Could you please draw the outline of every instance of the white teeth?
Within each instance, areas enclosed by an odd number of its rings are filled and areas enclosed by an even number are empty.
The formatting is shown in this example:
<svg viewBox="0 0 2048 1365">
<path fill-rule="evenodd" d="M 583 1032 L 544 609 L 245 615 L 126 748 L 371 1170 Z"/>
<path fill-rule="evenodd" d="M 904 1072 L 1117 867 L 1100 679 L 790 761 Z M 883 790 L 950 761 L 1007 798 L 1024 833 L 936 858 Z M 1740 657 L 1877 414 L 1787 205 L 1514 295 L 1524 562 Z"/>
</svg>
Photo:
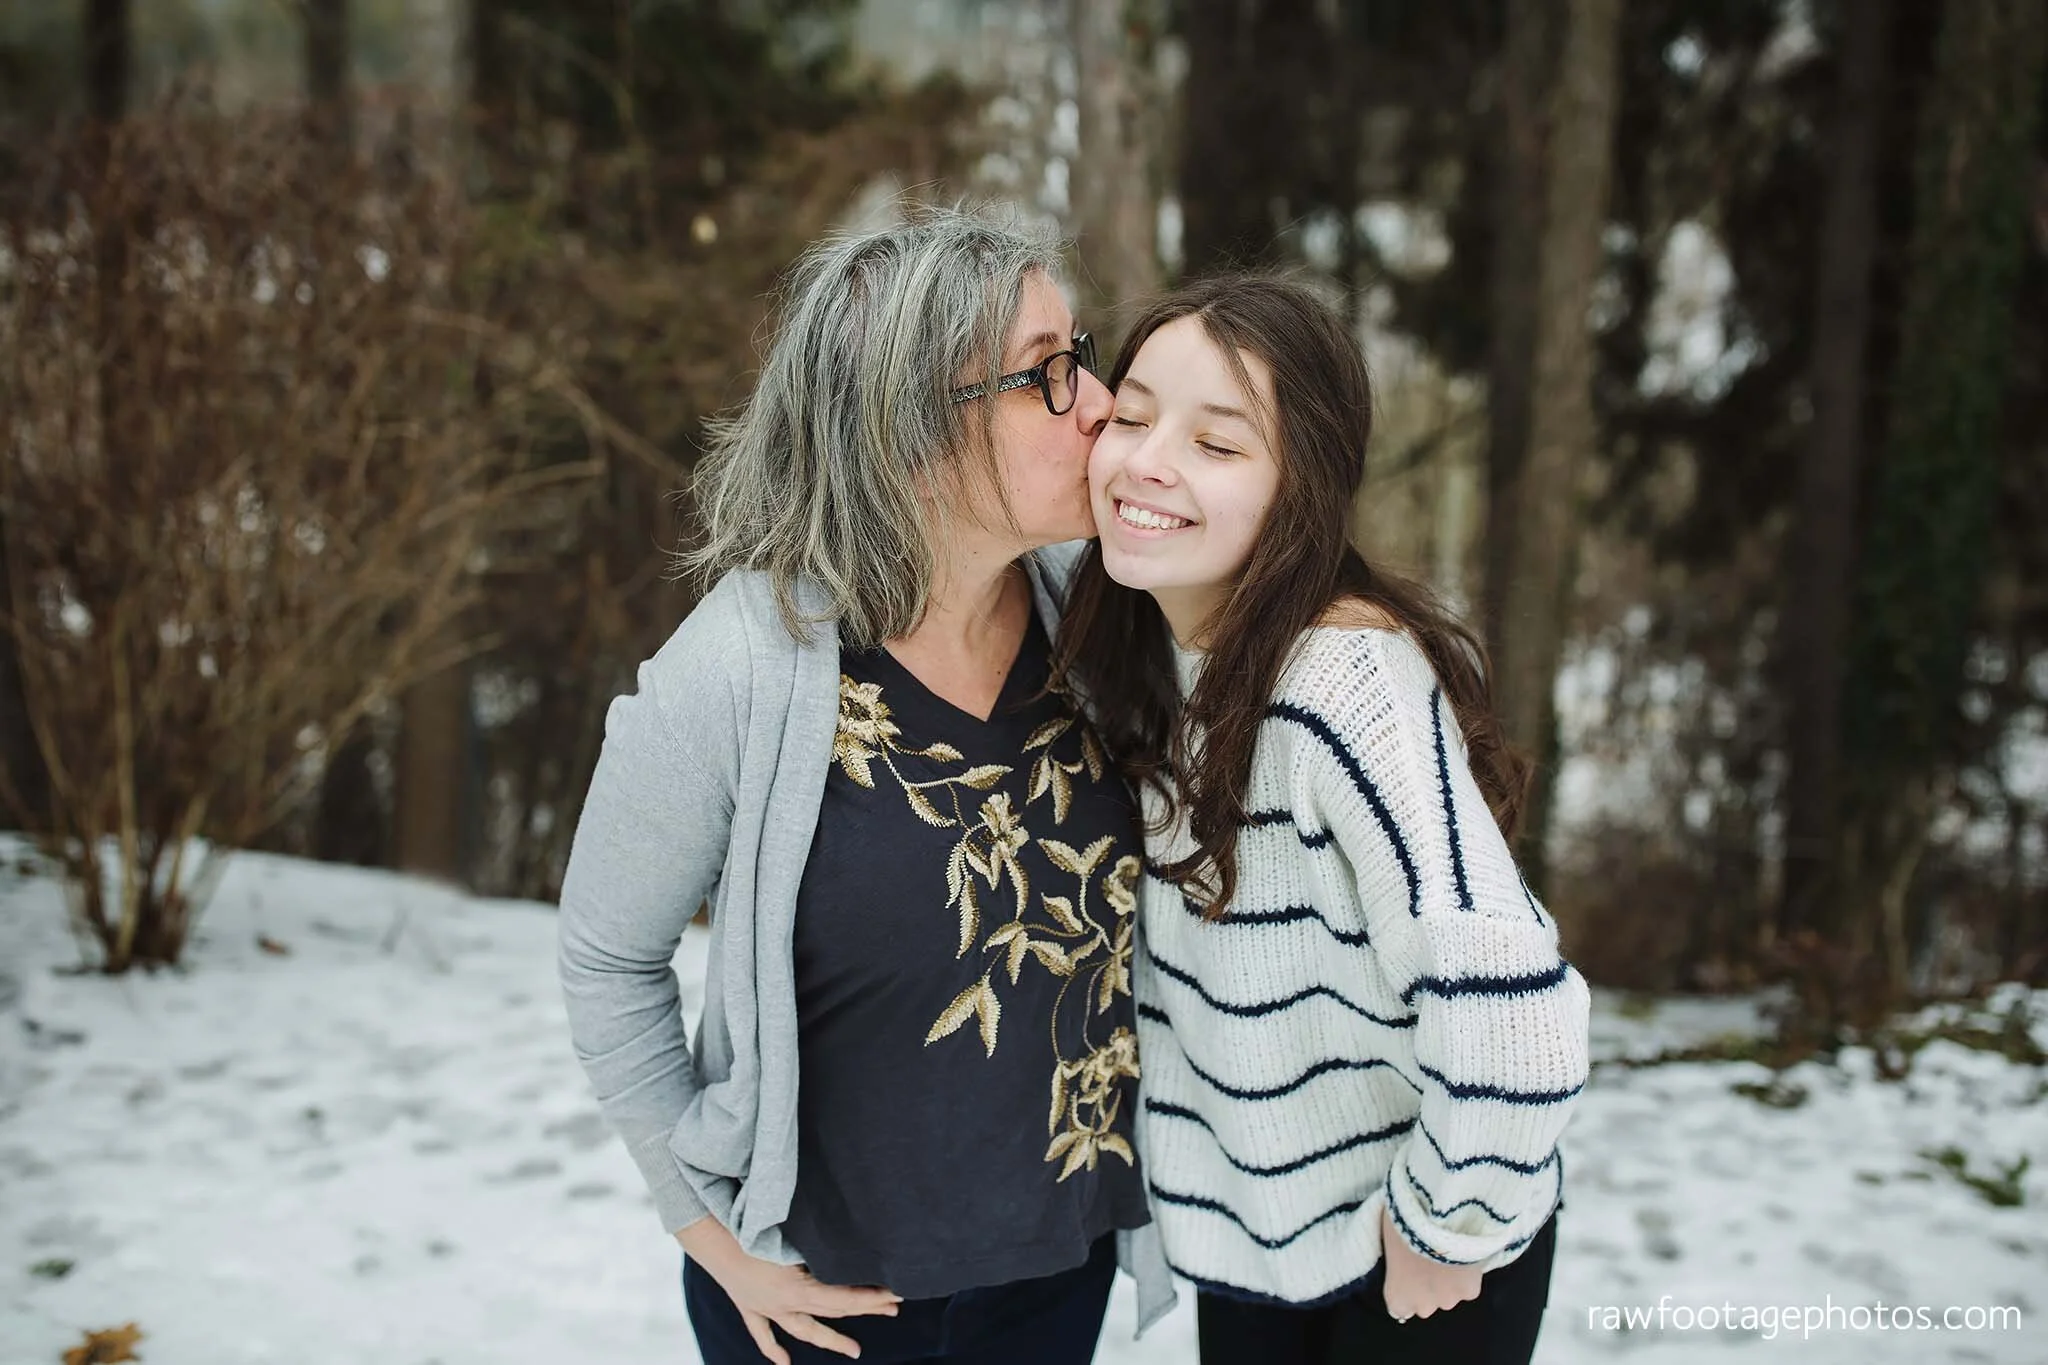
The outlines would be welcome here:
<svg viewBox="0 0 2048 1365">
<path fill-rule="evenodd" d="M 1117 505 L 1117 516 L 1123 522 L 1140 528 L 1168 530 L 1181 528 L 1192 524 L 1188 520 L 1155 512 L 1119 501 Z"/>
</svg>

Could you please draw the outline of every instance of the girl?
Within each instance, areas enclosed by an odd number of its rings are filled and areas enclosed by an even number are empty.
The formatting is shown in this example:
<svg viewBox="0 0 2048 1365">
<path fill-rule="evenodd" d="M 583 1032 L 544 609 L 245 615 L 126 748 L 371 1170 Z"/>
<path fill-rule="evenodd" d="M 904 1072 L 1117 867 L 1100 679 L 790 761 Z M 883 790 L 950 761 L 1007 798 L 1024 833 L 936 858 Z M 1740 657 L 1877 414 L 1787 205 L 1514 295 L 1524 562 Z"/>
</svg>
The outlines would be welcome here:
<svg viewBox="0 0 2048 1365">
<path fill-rule="evenodd" d="M 1093 705 L 1104 738 L 1141 791 L 1148 824 L 1137 982 L 1142 1073 L 1138 1132 L 1152 1203 L 1170 1262 L 1200 1288 L 1199 1331 L 1206 1365 L 1424 1361 L 1527 1362 L 1546 1301 L 1562 1175 L 1556 1144 L 1587 1074 L 1588 989 L 1559 953 L 1555 923 L 1523 884 L 1509 853 L 1527 770 L 1501 739 L 1479 642 L 1418 586 L 1369 566 L 1345 539 L 1370 427 L 1371 391 L 1361 355 L 1334 315 L 1298 284 L 1239 276 L 1195 283 L 1154 306 L 1136 325 L 1110 378 L 1116 406 L 1091 455 L 1090 489 L 1100 540 L 1079 565 L 1062 627 L 1060 668 Z"/>
</svg>

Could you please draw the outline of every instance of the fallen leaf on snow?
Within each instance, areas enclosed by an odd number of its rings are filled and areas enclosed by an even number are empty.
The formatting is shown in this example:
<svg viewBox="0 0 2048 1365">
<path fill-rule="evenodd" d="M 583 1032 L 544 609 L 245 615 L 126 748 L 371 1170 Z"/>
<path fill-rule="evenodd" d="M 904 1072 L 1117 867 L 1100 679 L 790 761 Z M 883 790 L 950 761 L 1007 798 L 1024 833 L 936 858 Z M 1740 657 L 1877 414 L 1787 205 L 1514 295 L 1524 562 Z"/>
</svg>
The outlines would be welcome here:
<svg viewBox="0 0 2048 1365">
<path fill-rule="evenodd" d="M 134 1322 L 118 1328 L 87 1332 L 81 1344 L 66 1351 L 63 1358 L 63 1365 L 112 1365 L 116 1362 L 140 1361 L 141 1357 L 135 1354 L 132 1348 L 143 1335 Z"/>
</svg>

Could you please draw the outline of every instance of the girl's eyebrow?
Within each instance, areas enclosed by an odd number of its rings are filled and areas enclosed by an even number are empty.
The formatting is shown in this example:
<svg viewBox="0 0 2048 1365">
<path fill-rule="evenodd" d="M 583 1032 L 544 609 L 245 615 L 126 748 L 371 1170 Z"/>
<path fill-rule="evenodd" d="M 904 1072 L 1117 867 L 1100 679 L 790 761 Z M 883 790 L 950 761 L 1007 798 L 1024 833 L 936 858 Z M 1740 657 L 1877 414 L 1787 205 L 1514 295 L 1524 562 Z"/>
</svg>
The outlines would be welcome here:
<svg viewBox="0 0 2048 1365">
<path fill-rule="evenodd" d="M 1257 431 L 1257 424 L 1247 412 L 1238 407 L 1208 402 L 1199 405 L 1202 410 L 1214 416 L 1241 420 Z M 1126 375 L 1119 386 L 1119 393 L 1128 388 L 1149 398 L 1156 398 L 1156 394 L 1147 386 L 1133 376 Z"/>
</svg>

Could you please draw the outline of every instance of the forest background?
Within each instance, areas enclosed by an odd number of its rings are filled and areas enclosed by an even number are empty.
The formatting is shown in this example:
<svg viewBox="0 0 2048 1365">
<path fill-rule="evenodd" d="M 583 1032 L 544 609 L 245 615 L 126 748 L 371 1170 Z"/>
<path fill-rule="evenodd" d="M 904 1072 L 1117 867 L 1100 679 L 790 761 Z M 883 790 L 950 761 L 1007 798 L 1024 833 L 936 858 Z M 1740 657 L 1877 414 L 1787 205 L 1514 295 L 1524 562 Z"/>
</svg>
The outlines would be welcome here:
<svg viewBox="0 0 2048 1365">
<path fill-rule="evenodd" d="M 1776 990 L 1785 1055 L 1839 1046 L 1914 1001 L 2048 975 L 2048 11 L 2032 0 L 1105 0 L 17 0 L 0 19 L 0 798 L 72 885 L 70 911 L 96 968 L 175 964 L 232 848 L 287 852 L 437 876 L 491 897 L 554 898 L 609 701 L 691 606 L 666 557 L 688 532 L 687 478 L 708 421 L 745 397 L 780 273 L 817 235 L 920 199 L 999 198 L 1070 233 L 1083 324 L 1113 339 L 1122 305 L 1179 278 L 1240 264 L 1285 264 L 1319 281 L 1367 346 L 1382 406 L 1355 523 L 1371 558 L 1427 579 L 1484 625 L 1513 739 L 1543 760 L 1526 861 L 1594 982 L 1650 992 Z"/>
</svg>

